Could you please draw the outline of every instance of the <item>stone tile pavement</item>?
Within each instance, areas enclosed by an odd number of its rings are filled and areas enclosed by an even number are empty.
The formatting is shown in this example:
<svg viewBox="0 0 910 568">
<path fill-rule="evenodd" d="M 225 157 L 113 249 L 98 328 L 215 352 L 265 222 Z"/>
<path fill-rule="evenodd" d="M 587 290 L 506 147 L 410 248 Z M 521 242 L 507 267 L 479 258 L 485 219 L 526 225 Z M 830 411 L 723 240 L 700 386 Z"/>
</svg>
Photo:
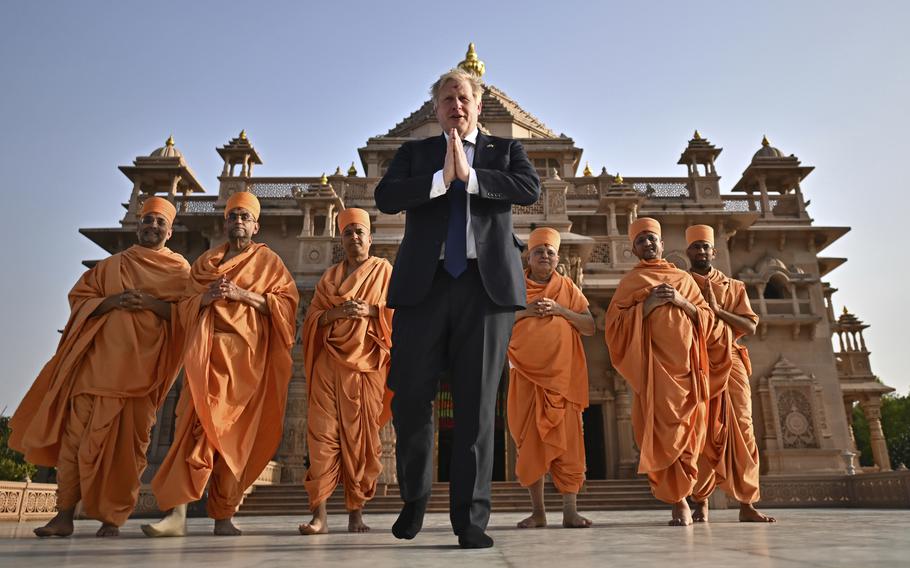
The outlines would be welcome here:
<svg viewBox="0 0 910 568">
<path fill-rule="evenodd" d="M 669 511 L 585 512 L 596 523 L 592 529 L 559 529 L 560 514 L 550 513 L 551 528 L 523 531 L 513 527 L 522 514 L 494 514 L 489 529 L 497 544 L 493 549 L 470 551 L 459 550 L 445 514 L 429 515 L 423 532 L 413 542 L 398 541 L 388 532 L 395 515 L 366 515 L 374 531 L 364 535 L 347 534 L 345 516 L 330 517 L 331 534 L 305 537 L 296 534 L 296 525 L 304 519 L 293 517 L 248 517 L 237 520 L 245 535 L 237 538 L 211 537 L 211 520 L 191 519 L 187 538 L 148 539 L 139 530 L 140 520 L 129 520 L 119 538 L 103 539 L 95 538 L 96 521 L 79 521 L 73 538 L 38 540 L 30 530 L 43 523 L 0 523 L 0 565 L 31 568 L 74 566 L 113 566 L 171 568 L 182 566 L 227 568 L 236 566 L 303 567 L 339 566 L 377 568 L 392 566 L 458 568 L 473 566 L 507 566 L 565 568 L 572 566 L 742 568 L 761 567 L 910 566 L 910 510 L 831 509 L 768 509 L 780 522 L 770 525 L 737 523 L 735 510 L 712 511 L 712 524 L 681 528 L 666 526 Z"/>
</svg>

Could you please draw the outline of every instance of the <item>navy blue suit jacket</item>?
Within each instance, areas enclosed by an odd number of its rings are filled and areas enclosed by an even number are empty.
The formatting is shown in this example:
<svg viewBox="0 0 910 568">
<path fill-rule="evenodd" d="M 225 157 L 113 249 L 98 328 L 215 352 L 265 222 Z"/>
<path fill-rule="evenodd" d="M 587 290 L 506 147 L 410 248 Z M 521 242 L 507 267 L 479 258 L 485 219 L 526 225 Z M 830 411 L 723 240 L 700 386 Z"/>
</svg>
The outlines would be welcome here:
<svg viewBox="0 0 910 568">
<path fill-rule="evenodd" d="M 476 244 L 478 266 L 485 290 L 495 304 L 506 307 L 525 308 L 526 292 L 520 254 L 523 244 L 514 233 L 511 212 L 512 204 L 527 205 L 535 203 L 540 195 L 540 183 L 535 170 L 519 141 L 478 133 L 472 167 L 476 173 L 480 194 L 470 196 L 471 223 Z M 405 142 L 398 150 L 385 175 L 375 189 L 375 202 L 380 211 L 391 215 L 406 210 L 405 233 L 397 255 L 388 293 L 389 307 L 413 306 L 419 304 L 429 292 L 439 261 L 441 250 L 446 238 L 450 205 L 448 196 L 444 195 L 431 200 L 429 196 L 434 173 L 443 169 L 447 139 L 440 135 L 422 140 Z"/>
</svg>

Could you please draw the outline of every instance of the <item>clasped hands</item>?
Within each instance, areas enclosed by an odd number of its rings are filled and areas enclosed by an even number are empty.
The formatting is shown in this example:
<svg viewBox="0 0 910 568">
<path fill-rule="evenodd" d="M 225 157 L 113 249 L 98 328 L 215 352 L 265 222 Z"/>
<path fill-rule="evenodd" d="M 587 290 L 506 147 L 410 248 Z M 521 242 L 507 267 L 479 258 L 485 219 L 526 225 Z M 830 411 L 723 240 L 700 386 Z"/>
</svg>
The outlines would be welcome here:
<svg viewBox="0 0 910 568">
<path fill-rule="evenodd" d="M 222 300 L 238 301 L 242 300 L 245 291 L 225 276 L 222 276 L 209 285 L 208 289 L 204 293 L 202 297 L 202 307 L 207 306 L 218 300 Z"/>
<path fill-rule="evenodd" d="M 456 129 L 452 128 L 449 132 L 447 138 L 447 147 L 443 171 L 443 180 L 447 188 L 454 179 L 458 179 L 467 184 L 470 171 L 470 167 L 464 150 L 463 143 Z"/>
<path fill-rule="evenodd" d="M 526 309 L 530 316 L 543 318 L 543 317 L 563 315 L 565 309 L 553 299 L 544 297 L 529 303 Z"/>
<path fill-rule="evenodd" d="M 355 299 L 351 299 L 345 301 L 341 304 L 330 309 L 324 312 L 322 326 L 337 320 L 344 319 L 355 319 L 374 316 L 372 306 L 363 300 Z"/>
<path fill-rule="evenodd" d="M 671 285 L 665 282 L 652 288 L 650 293 L 645 301 L 646 307 L 652 309 L 665 304 L 669 303 L 681 308 L 685 307 L 689 304 L 688 300 L 684 297 Z"/>
<path fill-rule="evenodd" d="M 126 289 L 121 293 L 114 296 L 114 303 L 113 308 L 126 310 L 128 311 L 153 310 L 157 298 L 151 294 L 138 289 Z"/>
</svg>

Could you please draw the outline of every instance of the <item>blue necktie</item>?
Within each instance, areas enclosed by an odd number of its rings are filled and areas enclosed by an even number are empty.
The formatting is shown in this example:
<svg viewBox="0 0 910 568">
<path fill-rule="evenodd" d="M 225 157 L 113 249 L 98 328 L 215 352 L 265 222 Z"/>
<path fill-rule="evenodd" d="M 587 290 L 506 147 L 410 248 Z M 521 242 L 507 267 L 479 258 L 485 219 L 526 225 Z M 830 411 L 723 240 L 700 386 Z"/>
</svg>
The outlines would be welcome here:
<svg viewBox="0 0 910 568">
<path fill-rule="evenodd" d="M 455 178 L 451 183 L 447 192 L 450 206 L 447 235 L 445 247 L 445 255 L 443 263 L 445 269 L 453 278 L 457 278 L 467 269 L 466 244 L 466 235 L 467 219 L 466 215 L 467 201 L 467 196 L 465 183 Z"/>
</svg>

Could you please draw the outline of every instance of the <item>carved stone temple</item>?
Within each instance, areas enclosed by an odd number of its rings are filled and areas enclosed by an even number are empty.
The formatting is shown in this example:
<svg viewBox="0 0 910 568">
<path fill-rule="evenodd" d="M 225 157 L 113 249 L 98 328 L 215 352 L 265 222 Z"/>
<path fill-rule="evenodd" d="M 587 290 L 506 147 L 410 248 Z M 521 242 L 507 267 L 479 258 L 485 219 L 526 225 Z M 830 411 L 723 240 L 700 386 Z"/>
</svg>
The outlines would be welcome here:
<svg viewBox="0 0 910 568">
<path fill-rule="evenodd" d="M 739 178 L 723 185 L 716 165 L 722 150 L 696 131 L 689 141 L 680 141 L 680 177 L 630 176 L 591 170 L 572 138 L 554 131 L 494 85 L 486 84 L 480 128 L 496 136 L 519 138 L 541 177 L 543 194 L 536 205 L 513 207 L 516 232 L 524 240 L 535 226 L 551 226 L 562 232 L 561 268 L 583 288 L 601 332 L 584 340 L 589 365 L 591 406 L 583 414 L 589 479 L 634 478 L 638 459 L 631 428 L 631 393 L 612 366 L 603 340 L 604 312 L 621 278 L 636 262 L 625 232 L 636 216 L 653 216 L 663 224 L 666 258 L 686 270 L 684 229 L 699 222 L 715 227 L 719 269 L 745 282 L 752 305 L 761 318 L 756 336 L 746 338 L 754 369 L 751 379 L 755 429 L 761 452 L 763 481 L 778 476 L 859 473 L 851 419 L 854 405 L 859 404 L 870 424 L 875 472 L 892 469 L 880 422 L 881 395 L 893 391 L 873 375 L 863 333 L 868 326 L 847 311 L 836 317 L 829 274 L 847 259 L 824 256 L 824 251 L 850 228 L 816 224 L 810 216 L 801 186 L 813 169 L 763 138 Z M 440 133 L 430 101 L 358 149 L 360 161 L 326 176 L 270 177 L 259 174 L 267 167 L 246 131 L 215 149 L 225 162 L 217 182 L 205 188 L 171 138 L 164 146 L 120 169 L 132 183 L 122 218 L 115 227 L 80 229 L 81 233 L 111 254 L 134 244 L 138 210 L 146 197 L 159 194 L 174 202 L 179 212 L 169 246 L 194 261 L 205 249 L 225 242 L 223 207 L 231 193 L 248 190 L 259 197 L 262 207 L 258 239 L 281 256 L 296 279 L 302 300 L 298 321 L 302 319 L 317 280 L 326 268 L 343 258 L 334 218 L 346 206 L 369 210 L 375 231 L 373 253 L 393 261 L 403 233 L 404 216 L 379 214 L 372 193 L 398 147 L 405 141 Z M 307 467 L 305 379 L 298 344 L 281 446 L 263 480 L 270 482 L 301 483 Z M 148 480 L 166 453 L 173 434 L 175 405 L 180 388 L 179 380 L 161 410 L 149 451 Z M 498 408 L 495 480 L 513 480 L 515 452 L 505 425 L 506 372 Z M 439 481 L 447 480 L 451 417 L 445 380 L 439 393 L 436 474 Z M 385 473 L 381 481 L 395 482 L 393 431 L 389 425 L 383 431 Z M 472 44 L 462 67 L 482 76 L 484 71 Z"/>
</svg>

